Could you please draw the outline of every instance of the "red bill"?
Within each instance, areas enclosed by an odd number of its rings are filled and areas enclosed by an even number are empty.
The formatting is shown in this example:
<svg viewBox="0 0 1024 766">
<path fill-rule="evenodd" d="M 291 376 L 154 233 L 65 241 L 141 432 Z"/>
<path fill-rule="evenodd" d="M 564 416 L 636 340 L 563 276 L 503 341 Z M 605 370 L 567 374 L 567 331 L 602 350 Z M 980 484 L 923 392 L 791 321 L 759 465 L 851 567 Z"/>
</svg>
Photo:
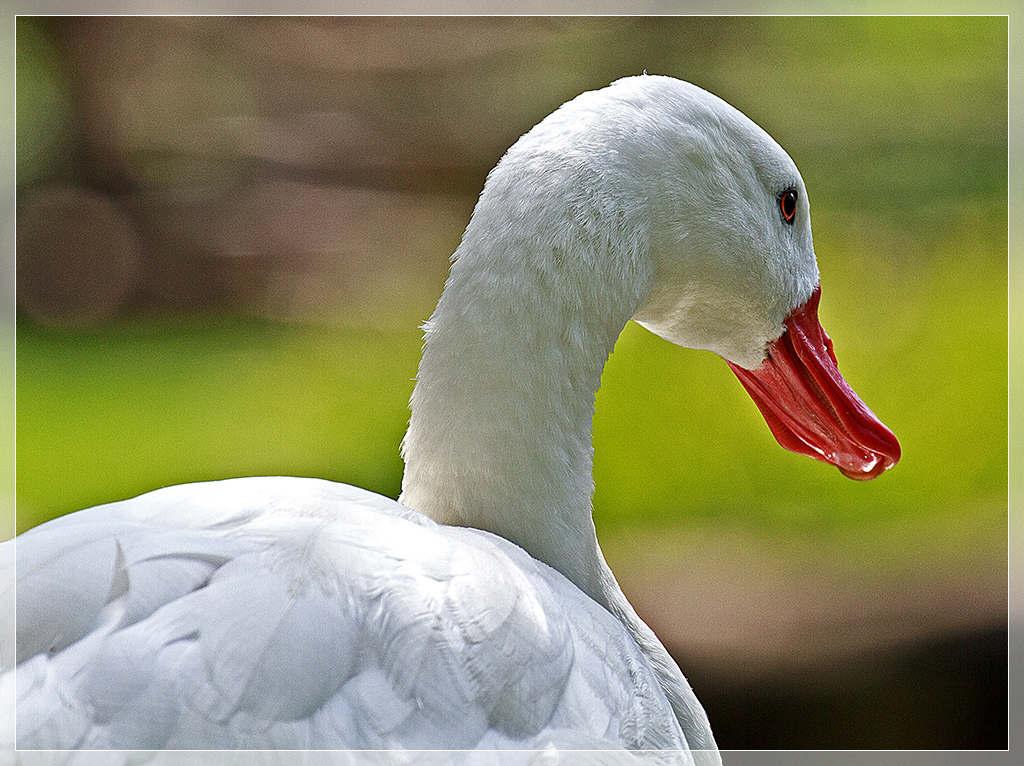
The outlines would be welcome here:
<svg viewBox="0 0 1024 766">
<path fill-rule="evenodd" d="M 730 362 L 729 364 L 757 405 L 778 442 L 787 449 L 835 465 L 847 477 L 859 480 L 873 479 L 898 462 L 901 452 L 897 438 L 867 407 L 839 373 L 831 341 L 817 319 L 820 285 L 805 304 L 794 310 L 786 320 L 784 333 L 770 345 L 767 358 L 757 370 L 747 370 Z"/>
</svg>

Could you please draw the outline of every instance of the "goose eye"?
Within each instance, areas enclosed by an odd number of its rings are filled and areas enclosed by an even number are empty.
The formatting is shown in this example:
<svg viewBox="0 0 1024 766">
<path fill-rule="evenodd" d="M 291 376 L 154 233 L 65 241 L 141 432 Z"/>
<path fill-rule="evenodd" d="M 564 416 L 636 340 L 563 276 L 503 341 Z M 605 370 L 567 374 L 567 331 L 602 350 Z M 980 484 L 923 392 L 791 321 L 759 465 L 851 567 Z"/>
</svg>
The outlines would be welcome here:
<svg viewBox="0 0 1024 766">
<path fill-rule="evenodd" d="M 786 223 L 792 224 L 795 217 L 797 201 L 797 192 L 793 187 L 782 192 L 778 197 L 779 205 L 783 218 Z"/>
</svg>

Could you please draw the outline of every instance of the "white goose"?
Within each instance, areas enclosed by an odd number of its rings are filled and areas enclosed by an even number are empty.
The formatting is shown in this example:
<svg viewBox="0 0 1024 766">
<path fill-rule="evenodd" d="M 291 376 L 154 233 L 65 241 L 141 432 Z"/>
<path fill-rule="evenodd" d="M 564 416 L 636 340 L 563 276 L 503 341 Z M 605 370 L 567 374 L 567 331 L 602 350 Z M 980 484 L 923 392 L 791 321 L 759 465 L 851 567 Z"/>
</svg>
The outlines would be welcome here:
<svg viewBox="0 0 1024 766">
<path fill-rule="evenodd" d="M 17 744 L 23 748 L 573 748 L 675 749 L 692 752 L 698 763 L 720 763 L 707 717 L 677 665 L 628 603 L 601 555 L 591 515 L 593 403 L 605 361 L 630 317 L 671 342 L 724 356 L 752 395 L 782 446 L 834 464 L 852 478 L 873 478 L 899 460 L 899 444 L 843 381 L 816 313 L 819 291 L 805 188 L 793 161 L 763 130 L 719 98 L 668 76 L 629 77 L 569 101 L 521 138 L 491 172 L 453 263 L 443 294 L 428 324 L 403 452 L 407 467 L 399 502 L 345 485 L 312 479 L 264 477 L 177 486 L 59 518 L 17 537 L 17 665 L 0 679 L 9 707 L 17 677 Z"/>
</svg>

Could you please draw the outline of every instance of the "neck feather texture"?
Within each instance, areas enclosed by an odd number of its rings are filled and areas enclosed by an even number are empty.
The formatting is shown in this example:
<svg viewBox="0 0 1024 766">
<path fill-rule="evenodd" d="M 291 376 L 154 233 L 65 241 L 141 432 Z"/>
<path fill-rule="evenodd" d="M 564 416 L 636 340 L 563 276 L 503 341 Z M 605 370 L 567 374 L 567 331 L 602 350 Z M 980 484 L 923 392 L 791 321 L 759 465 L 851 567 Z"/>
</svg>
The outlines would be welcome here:
<svg viewBox="0 0 1024 766">
<path fill-rule="evenodd" d="M 540 153 L 532 158 L 530 142 L 519 142 L 502 162 L 515 158 L 516 172 L 504 172 L 501 163 L 491 174 L 455 257 L 445 290 L 425 329 L 424 350 L 411 403 L 412 416 L 402 447 L 406 466 L 400 502 L 442 523 L 480 528 L 505 537 L 564 575 L 621 621 L 651 662 L 694 750 L 715 748 L 705 713 L 673 660 L 628 603 L 600 552 L 591 513 L 593 455 L 591 433 L 595 394 L 606 361 L 621 330 L 650 291 L 654 273 L 648 254 L 648 217 L 642 200 L 630 199 L 622 189 L 607 189 L 608 172 L 550 174 L 564 158 Z M 546 170 L 528 200 L 515 193 L 534 164 Z"/>
<path fill-rule="evenodd" d="M 445 290 L 431 319 L 426 324 L 424 350 L 411 403 L 412 418 L 402 447 L 406 465 L 401 501 L 440 522 L 486 529 L 512 541 L 561 572 L 600 603 L 609 577 L 598 547 L 591 514 L 593 488 L 591 431 L 595 393 L 606 361 L 621 330 L 648 291 L 652 275 L 645 270 L 644 233 L 613 212 L 604 213 L 589 200 L 579 200 L 577 212 L 558 207 L 560 225 L 551 225 L 547 194 L 531 209 L 509 209 L 501 173 L 493 173 L 458 249 Z"/>
</svg>

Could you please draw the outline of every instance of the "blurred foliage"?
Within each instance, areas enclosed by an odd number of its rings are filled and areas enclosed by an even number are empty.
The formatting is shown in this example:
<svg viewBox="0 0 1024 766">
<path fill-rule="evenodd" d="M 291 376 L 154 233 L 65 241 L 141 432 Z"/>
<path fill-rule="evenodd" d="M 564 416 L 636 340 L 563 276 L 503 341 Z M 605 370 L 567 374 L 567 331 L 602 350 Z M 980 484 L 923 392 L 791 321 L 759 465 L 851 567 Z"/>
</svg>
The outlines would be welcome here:
<svg viewBox="0 0 1024 766">
<path fill-rule="evenodd" d="M 1007 26 L 1005 18 L 626 19 L 601 25 L 582 45 L 560 52 L 556 70 L 531 72 L 535 81 L 592 87 L 643 69 L 687 78 L 722 96 L 760 123 L 793 155 L 807 182 L 823 283 L 822 322 L 834 340 L 841 368 L 855 389 L 901 439 L 905 458 L 895 469 L 871 484 L 851 483 L 827 466 L 781 451 L 725 364 L 708 354 L 674 348 L 631 324 L 621 338 L 605 374 L 595 417 L 595 516 L 602 534 L 626 530 L 628 525 L 725 523 L 772 536 L 842 539 L 878 552 L 879 567 L 887 557 L 934 558 L 948 553 L 1003 558 L 1006 532 Z M 402 474 L 398 451 L 419 350 L 419 331 L 389 332 L 202 317 L 185 320 L 134 319 L 71 334 L 18 323 L 18 530 L 54 515 L 175 482 L 260 473 L 317 475 L 396 495 Z M 38 69 L 27 97 L 46 100 L 58 85 L 41 50 L 23 51 L 19 40 L 19 71 Z M 19 88 L 19 137 L 35 123 L 22 114 Z"/>
<path fill-rule="evenodd" d="M 48 171 L 54 160 L 61 142 L 66 139 L 64 127 L 68 118 L 68 87 L 59 55 L 48 38 L 32 19 L 22 19 L 17 28 L 17 178 L 20 185 L 30 184 Z"/>
<path fill-rule="evenodd" d="M 264 474 L 306 475 L 340 479 L 393 496 L 399 494 L 402 465 L 397 450 L 407 419 L 407 403 L 416 369 L 420 339 L 415 327 L 402 334 L 283 325 L 254 320 L 207 319 L 184 323 L 148 320 L 71 336 L 24 325 L 19 327 L 18 466 L 19 532 L 39 521 L 32 512 L 40 508 L 45 516 L 140 493 L 164 483 Z"/>
</svg>

